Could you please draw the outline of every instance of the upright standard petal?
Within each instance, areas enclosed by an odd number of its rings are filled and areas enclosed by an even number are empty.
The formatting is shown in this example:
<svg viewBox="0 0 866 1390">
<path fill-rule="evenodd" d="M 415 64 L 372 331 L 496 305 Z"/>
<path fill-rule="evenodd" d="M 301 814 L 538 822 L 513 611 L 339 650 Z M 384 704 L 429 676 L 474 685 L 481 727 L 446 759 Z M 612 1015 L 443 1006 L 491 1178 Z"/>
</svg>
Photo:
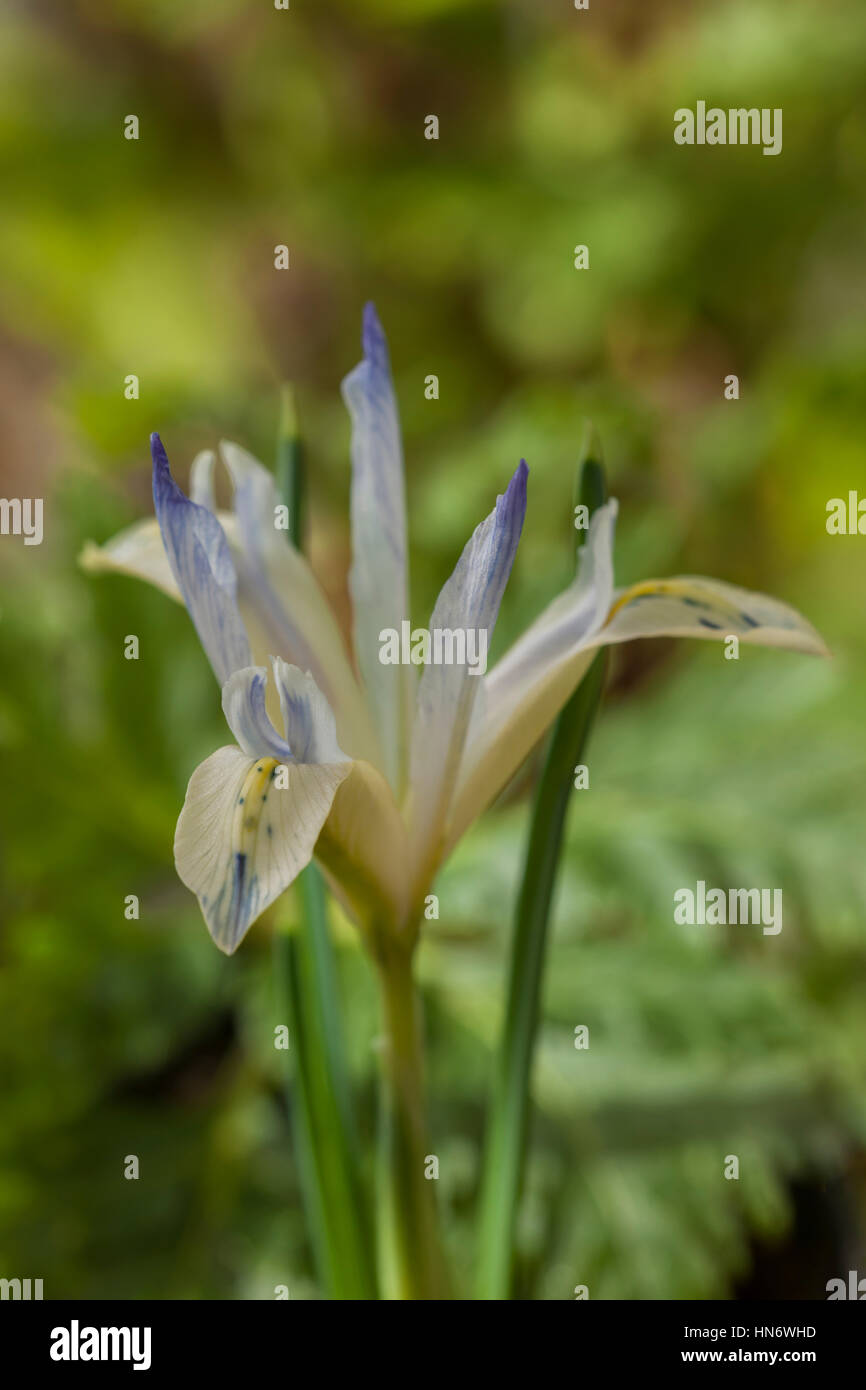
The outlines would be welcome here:
<svg viewBox="0 0 866 1390">
<path fill-rule="evenodd" d="M 405 492 L 400 428 L 385 336 L 372 303 L 364 309 L 362 340 L 364 359 L 342 382 L 342 391 L 352 422 L 351 455 L 352 464 L 351 515 L 353 558 L 349 581 L 354 610 L 355 652 L 384 755 L 386 773 L 393 787 L 399 792 L 405 772 L 415 675 L 410 665 L 384 665 L 380 661 L 380 634 L 389 629 L 399 631 L 409 612 Z"/>
<path fill-rule="evenodd" d="M 235 670 L 251 665 L 251 656 L 247 634 L 237 605 L 237 577 L 228 542 L 219 521 L 207 508 L 190 501 L 174 483 L 164 448 L 158 435 L 151 436 L 153 460 L 153 491 L 156 514 L 171 569 L 210 662 L 221 685 Z"/>
<path fill-rule="evenodd" d="M 482 679 L 464 664 L 427 664 L 419 686 L 412 742 L 410 829 L 413 846 L 414 873 L 419 885 L 429 879 L 441 855 L 444 824 L 468 729 L 474 700 Z M 498 497 L 493 511 L 476 529 L 437 600 L 430 622 L 431 639 L 442 632 L 475 632 L 478 645 L 483 640 L 486 653 L 516 552 L 526 510 L 527 465 L 522 460 L 503 495 Z"/>
<path fill-rule="evenodd" d="M 192 501 L 217 514 L 214 483 L 216 456 L 212 449 L 199 452 L 194 458 L 190 471 L 190 497 Z"/>
<path fill-rule="evenodd" d="M 226 440 L 219 448 L 234 485 L 234 504 L 239 555 L 237 561 L 241 607 L 255 612 L 257 629 L 269 639 L 270 649 L 279 651 L 295 665 L 310 672 L 335 714 L 340 737 L 350 755 L 381 763 L 381 750 L 360 688 L 352 670 L 336 620 L 307 561 L 276 527 L 278 500 L 274 478 L 249 452 Z"/>
<path fill-rule="evenodd" d="M 266 669 L 251 667 L 233 673 L 222 688 L 225 714 L 241 746 L 221 748 L 193 772 L 175 835 L 175 859 L 180 878 L 197 895 L 211 935 L 222 950 L 232 953 L 254 920 L 284 891 L 311 858 L 338 789 L 353 767 L 334 742 L 334 717 L 310 677 L 281 662 L 274 669 L 291 716 L 284 740 L 272 725 L 265 710 Z M 328 761 L 311 760 L 319 750 L 327 755 Z"/>
<path fill-rule="evenodd" d="M 448 845 L 452 845 L 506 784 L 567 701 L 592 661 L 592 653 L 585 650 L 588 638 L 603 625 L 613 599 L 613 542 L 618 503 L 613 499 L 594 513 L 585 544 L 580 550 L 577 576 L 572 584 L 551 603 L 484 678 L 474 711 L 448 822 Z"/>
</svg>

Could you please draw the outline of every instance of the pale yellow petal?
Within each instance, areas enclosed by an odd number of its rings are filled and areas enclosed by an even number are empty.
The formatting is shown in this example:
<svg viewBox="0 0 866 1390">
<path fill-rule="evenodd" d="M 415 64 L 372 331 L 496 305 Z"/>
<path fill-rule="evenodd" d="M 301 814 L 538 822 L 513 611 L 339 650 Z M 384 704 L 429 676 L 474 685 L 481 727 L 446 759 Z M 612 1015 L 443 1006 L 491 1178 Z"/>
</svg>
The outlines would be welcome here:
<svg viewBox="0 0 866 1390">
<path fill-rule="evenodd" d="M 121 573 L 142 579 L 152 584 L 179 602 L 183 601 L 168 560 L 157 520 L 153 517 L 129 525 L 101 547 L 90 540 L 86 542 L 79 558 L 82 568 L 91 573 Z"/>
<path fill-rule="evenodd" d="M 389 785 L 382 774 L 368 762 L 355 762 L 336 794 L 332 808 L 316 847 L 316 858 L 326 872 L 331 887 L 347 911 L 359 924 L 375 948 L 375 940 L 380 931 L 407 930 L 409 925 L 409 858 L 407 833 Z"/>
</svg>

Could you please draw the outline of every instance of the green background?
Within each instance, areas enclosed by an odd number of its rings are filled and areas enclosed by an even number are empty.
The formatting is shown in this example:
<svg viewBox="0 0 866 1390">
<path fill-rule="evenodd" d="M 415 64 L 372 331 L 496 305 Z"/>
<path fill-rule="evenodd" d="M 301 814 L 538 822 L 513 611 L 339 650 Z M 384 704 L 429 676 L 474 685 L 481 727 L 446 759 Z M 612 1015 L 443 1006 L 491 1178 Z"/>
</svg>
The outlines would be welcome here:
<svg viewBox="0 0 866 1390">
<path fill-rule="evenodd" d="M 294 0 L 286 13 L 261 0 L 47 0 L 6 8 L 0 36 L 0 452 L 3 496 L 45 497 L 45 544 L 1 538 L 2 932 L 0 936 L 0 1276 L 44 1278 L 45 1297 L 224 1298 L 317 1297 L 281 1083 L 268 930 L 253 930 L 235 959 L 218 954 L 172 864 L 173 826 L 191 769 L 226 738 L 213 678 L 183 610 L 129 578 L 89 578 L 76 568 L 79 549 L 151 510 L 147 434 L 159 428 L 181 481 L 195 450 L 226 436 L 271 459 L 281 379 L 294 380 L 308 449 L 315 567 L 346 623 L 348 427 L 337 384 L 358 358 L 361 304 L 374 298 L 388 332 L 406 441 L 414 621 L 422 623 L 472 528 L 524 456 L 531 467 L 528 522 L 496 636 L 499 651 L 570 578 L 572 475 L 586 419 L 600 429 L 619 513 L 617 579 L 700 572 L 768 591 L 799 606 L 826 636 L 832 662 L 746 649 L 731 663 L 716 644 L 638 643 L 618 652 L 591 754 L 591 790 L 575 795 L 557 910 L 536 1076 L 532 1158 L 519 1220 L 518 1291 L 529 1298 L 568 1299 L 584 1283 L 592 1298 L 823 1297 L 827 1279 L 866 1268 L 866 881 L 863 842 L 866 539 L 826 534 L 826 501 L 866 485 L 866 11 L 858 0 L 629 3 L 447 0 Z M 470 1270 L 479 1149 L 533 761 L 453 857 L 438 886 L 442 911 L 423 948 L 433 1135 L 448 1239 L 459 1269 Z M 700 878 L 721 886 L 782 886 L 784 931 L 674 927 L 672 891 Z M 365 1138 L 373 1134 L 376 1019 L 375 989 L 350 927 L 336 921 L 349 1046 Z M 675 146 L 672 112 L 696 103 L 784 109 L 784 151 Z M 122 659 L 128 633 L 140 636 L 140 661 Z M 724 1180 L 725 1155 L 740 1156 L 740 1181 Z M 123 919 L 128 893 L 140 895 L 141 920 Z M 723 399 L 726 374 L 740 376 L 740 400 Z M 276 244 L 290 246 L 291 269 L 274 270 Z M 577 243 L 589 245 L 590 270 L 572 268 Z M 590 1026 L 590 1051 L 574 1050 L 576 1025 Z M 425 115 L 439 115 L 440 140 L 424 140 Z M 123 398 L 127 373 L 140 376 L 140 400 Z M 122 138 L 126 115 L 139 116 L 139 141 Z M 123 1179 L 127 1154 L 140 1157 L 140 1180 Z M 439 375 L 440 400 L 424 399 L 426 374 Z"/>
</svg>

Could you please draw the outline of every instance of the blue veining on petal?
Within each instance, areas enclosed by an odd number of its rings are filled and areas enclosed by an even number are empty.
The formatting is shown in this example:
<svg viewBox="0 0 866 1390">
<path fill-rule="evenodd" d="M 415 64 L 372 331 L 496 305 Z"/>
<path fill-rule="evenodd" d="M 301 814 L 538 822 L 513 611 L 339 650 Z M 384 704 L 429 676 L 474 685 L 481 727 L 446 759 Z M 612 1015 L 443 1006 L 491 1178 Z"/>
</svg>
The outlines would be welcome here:
<svg viewBox="0 0 866 1390">
<path fill-rule="evenodd" d="M 396 564 L 405 565 L 406 545 L 405 520 L 405 500 L 400 429 L 386 336 L 373 303 L 368 301 L 363 310 L 362 337 L 363 361 L 356 370 L 366 425 L 373 442 L 381 447 L 387 458 L 379 460 L 380 466 L 371 471 L 365 482 L 371 494 L 366 500 L 366 505 L 374 504 L 377 515 L 389 524 L 382 529 L 381 542 L 392 551 Z"/>
<path fill-rule="evenodd" d="M 236 557 L 239 593 L 252 604 L 273 648 L 289 652 L 295 662 L 314 670 L 321 685 L 327 689 L 329 698 L 337 698 L 315 650 L 314 634 L 298 618 L 291 590 L 277 590 L 272 579 L 275 555 L 284 560 L 290 549 L 284 534 L 274 529 L 275 508 L 278 504 L 278 496 L 273 475 L 245 450 L 227 440 L 219 446 L 234 486 L 234 510 L 241 543 L 241 554 Z"/>
<path fill-rule="evenodd" d="M 241 917 L 245 894 L 244 884 L 246 875 L 247 855 L 241 852 L 236 852 L 234 856 L 232 882 L 232 894 L 231 917 L 232 923 L 236 926 Z"/>
<path fill-rule="evenodd" d="M 528 467 L 525 460 L 521 460 L 504 494 L 497 497 L 494 518 L 495 547 L 492 562 L 488 569 L 479 607 L 472 626 L 492 628 L 496 620 L 503 593 L 513 565 L 526 514 Z"/>
<path fill-rule="evenodd" d="M 437 835 L 456 774 L 479 685 L 464 665 L 426 665 L 418 689 L 411 758 L 411 783 L 416 794 L 412 811 L 414 836 L 418 845 Z M 493 511 L 478 525 L 436 600 L 429 629 L 484 629 L 489 640 L 495 625 L 504 590 L 514 562 L 526 512 L 528 467 L 522 459 L 503 495 L 498 496 Z"/>
<path fill-rule="evenodd" d="M 501 713 L 517 702 L 530 706 L 534 692 L 541 690 L 553 671 L 563 668 L 606 620 L 613 598 L 613 536 L 618 507 L 615 499 L 610 499 L 592 515 L 586 540 L 579 552 L 577 577 L 544 611 L 484 678 L 484 703 L 477 711 L 479 717 L 495 722 Z M 629 606 L 643 602 L 643 596 L 637 595 L 629 600 Z"/>
<path fill-rule="evenodd" d="M 236 670 L 252 664 L 249 643 L 236 600 L 237 579 L 228 543 L 218 520 L 208 509 L 190 501 L 173 480 L 165 451 L 158 434 L 151 435 L 153 466 L 153 492 L 156 515 L 171 568 L 205 651 L 221 684 Z"/>
<path fill-rule="evenodd" d="M 222 704 L 226 719 L 240 747 L 253 758 L 267 754 L 283 762 L 293 760 L 293 750 L 275 728 L 266 711 L 267 669 L 250 666 L 232 674 L 222 688 Z"/>
<path fill-rule="evenodd" d="M 325 697 L 318 688 L 312 676 L 278 658 L 272 658 L 274 675 L 279 695 L 286 737 L 296 759 L 300 763 L 331 763 L 348 761 L 337 742 L 334 715 Z"/>
<path fill-rule="evenodd" d="M 213 904 L 209 919 L 209 926 L 215 941 L 220 948 L 230 953 L 234 951 L 250 922 L 257 914 L 259 893 L 257 876 L 249 871 L 249 856 L 242 852 L 235 852 L 232 857 L 230 878 L 224 881 Z M 202 897 L 202 905 L 207 906 L 206 900 Z"/>
<path fill-rule="evenodd" d="M 394 787 L 400 784 L 415 672 L 409 665 L 384 666 L 379 659 L 379 633 L 386 628 L 397 628 L 409 615 L 406 505 L 402 447 L 398 412 L 385 335 L 372 303 L 364 308 L 362 334 L 363 360 L 344 378 L 341 390 L 351 418 L 351 507 L 352 563 L 348 580 L 354 614 L 353 633 L 358 664 L 368 694 L 389 777 Z"/>
<path fill-rule="evenodd" d="M 358 531 L 367 522 L 378 523 L 377 546 L 388 551 L 396 570 L 403 569 L 406 559 L 405 492 L 400 429 L 386 337 L 373 303 L 366 303 L 363 313 L 362 338 L 363 359 L 343 380 L 341 389 L 353 422 L 352 458 L 353 469 L 351 502 L 356 545 L 359 539 Z M 363 582 L 364 575 L 357 573 L 359 560 L 363 566 L 364 555 L 355 554 L 354 583 Z M 394 592 L 377 595 L 384 603 L 398 601 L 403 595 Z"/>
</svg>

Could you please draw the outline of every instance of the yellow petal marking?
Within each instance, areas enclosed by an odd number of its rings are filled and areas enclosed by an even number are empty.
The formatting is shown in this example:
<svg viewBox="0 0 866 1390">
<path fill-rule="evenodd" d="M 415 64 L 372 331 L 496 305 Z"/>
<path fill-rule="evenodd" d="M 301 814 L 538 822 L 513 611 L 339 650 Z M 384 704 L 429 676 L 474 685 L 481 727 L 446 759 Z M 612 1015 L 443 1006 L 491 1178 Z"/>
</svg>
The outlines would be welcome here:
<svg viewBox="0 0 866 1390">
<path fill-rule="evenodd" d="M 232 853 L 251 857 L 268 793 L 279 763 L 277 759 L 270 757 L 262 757 L 255 762 L 244 780 L 234 813 L 232 832 Z"/>
</svg>

